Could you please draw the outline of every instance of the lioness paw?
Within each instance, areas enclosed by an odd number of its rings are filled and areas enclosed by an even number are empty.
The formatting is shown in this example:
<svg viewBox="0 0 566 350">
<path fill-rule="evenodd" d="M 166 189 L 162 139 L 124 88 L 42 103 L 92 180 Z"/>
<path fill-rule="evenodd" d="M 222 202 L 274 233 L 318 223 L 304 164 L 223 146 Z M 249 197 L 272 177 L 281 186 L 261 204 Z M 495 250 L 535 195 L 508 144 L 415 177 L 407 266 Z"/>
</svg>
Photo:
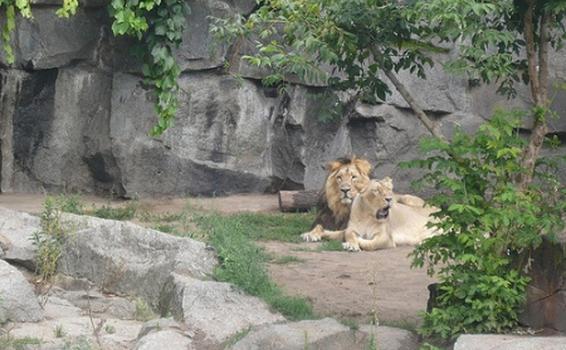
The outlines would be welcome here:
<svg viewBox="0 0 566 350">
<path fill-rule="evenodd" d="M 361 250 L 358 244 L 357 243 L 344 242 L 342 245 L 343 249 L 349 251 L 354 252 L 358 252 Z"/>
</svg>

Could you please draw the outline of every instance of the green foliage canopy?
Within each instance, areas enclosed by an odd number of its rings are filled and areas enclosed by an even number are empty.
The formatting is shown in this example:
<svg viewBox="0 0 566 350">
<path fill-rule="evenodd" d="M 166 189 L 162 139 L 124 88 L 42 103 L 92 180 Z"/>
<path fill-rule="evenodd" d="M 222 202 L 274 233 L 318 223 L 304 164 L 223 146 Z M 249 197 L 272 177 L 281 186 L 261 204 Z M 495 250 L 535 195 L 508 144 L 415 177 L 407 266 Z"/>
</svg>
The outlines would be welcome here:
<svg viewBox="0 0 566 350">
<path fill-rule="evenodd" d="M 245 37 L 256 42 L 259 55 L 243 57 L 252 64 L 270 69 L 275 73 L 266 78 L 267 84 L 278 84 L 288 75 L 294 75 L 307 80 L 327 81 L 334 87 L 342 89 L 352 89 L 360 93 L 364 98 L 372 101 L 383 100 L 390 91 L 379 72 L 383 70 L 396 71 L 407 69 L 424 78 L 425 66 L 433 63 L 426 53 L 432 51 L 445 51 L 437 47 L 414 40 L 415 26 L 406 20 L 406 6 L 391 1 L 361 0 L 270 0 L 262 2 L 261 7 L 247 18 L 240 16 L 235 19 L 216 19 L 211 31 L 221 40 L 232 41 Z M 342 73 L 342 79 L 334 75 L 330 76 L 319 68 L 324 64 L 330 65 Z"/>
<path fill-rule="evenodd" d="M 524 37 L 529 28 L 525 28 L 525 19 L 530 1 L 526 0 L 432 0 L 429 1 L 416 1 L 414 6 L 407 13 L 407 19 L 418 27 L 418 33 L 420 40 L 448 43 L 456 47 L 458 54 L 445 65 L 450 72 L 466 75 L 469 79 L 486 83 L 498 83 L 500 93 L 510 96 L 516 96 L 515 82 L 529 83 L 528 62 L 525 52 L 528 43 Z M 545 0 L 543 1 L 533 1 L 533 18 L 534 26 L 530 29 L 535 40 L 533 43 L 537 49 L 547 40 L 554 49 L 561 49 L 563 40 L 565 36 L 564 17 L 566 13 L 566 2 L 562 0 Z M 546 27 L 547 39 L 541 37 L 541 27 Z M 546 16 L 544 24 L 541 20 Z"/>
</svg>

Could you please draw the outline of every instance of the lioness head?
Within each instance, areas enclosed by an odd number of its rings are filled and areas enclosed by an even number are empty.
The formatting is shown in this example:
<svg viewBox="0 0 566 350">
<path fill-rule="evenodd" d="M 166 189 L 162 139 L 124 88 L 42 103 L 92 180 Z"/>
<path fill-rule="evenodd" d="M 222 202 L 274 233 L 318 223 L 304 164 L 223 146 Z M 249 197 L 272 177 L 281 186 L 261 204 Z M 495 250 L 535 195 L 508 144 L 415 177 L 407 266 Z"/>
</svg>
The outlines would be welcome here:
<svg viewBox="0 0 566 350">
<path fill-rule="evenodd" d="M 371 180 L 368 185 L 364 190 L 361 195 L 365 203 L 372 211 L 372 215 L 379 221 L 387 220 L 389 216 L 389 212 L 393 201 L 393 184 L 391 178 L 387 177 L 381 180 Z"/>
</svg>

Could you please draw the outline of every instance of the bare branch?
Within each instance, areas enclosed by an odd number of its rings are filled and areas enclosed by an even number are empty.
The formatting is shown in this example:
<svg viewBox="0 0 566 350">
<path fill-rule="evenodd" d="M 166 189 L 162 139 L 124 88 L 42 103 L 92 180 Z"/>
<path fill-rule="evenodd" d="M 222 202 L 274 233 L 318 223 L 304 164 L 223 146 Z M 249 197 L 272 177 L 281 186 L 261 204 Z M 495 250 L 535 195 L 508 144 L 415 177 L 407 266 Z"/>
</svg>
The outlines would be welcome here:
<svg viewBox="0 0 566 350">
<path fill-rule="evenodd" d="M 413 96 L 404 85 L 396 76 L 391 70 L 383 69 L 385 74 L 414 112 L 421 121 L 426 128 L 430 131 L 432 135 L 444 141 L 448 140 L 442 133 L 437 123 L 431 119 L 429 117 Z M 382 62 L 382 54 L 378 48 L 373 47 L 371 50 L 372 54 L 377 62 Z"/>
<path fill-rule="evenodd" d="M 533 20 L 534 14 L 535 0 L 527 0 L 528 8 L 524 15 L 523 22 L 524 27 L 523 29 L 523 33 L 526 44 L 528 67 L 528 72 L 530 83 L 531 92 L 535 105 L 540 104 L 539 97 L 540 87 L 538 74 L 537 73 L 537 58 L 535 45 L 534 26 Z"/>
<path fill-rule="evenodd" d="M 549 48 L 550 42 L 548 32 L 548 26 L 550 22 L 550 16 L 547 10 L 542 10 L 544 11 L 542 15 L 540 23 L 539 54 L 539 84 L 541 100 L 540 103 L 546 106 L 548 103 L 548 81 L 549 71 L 548 62 Z"/>
</svg>

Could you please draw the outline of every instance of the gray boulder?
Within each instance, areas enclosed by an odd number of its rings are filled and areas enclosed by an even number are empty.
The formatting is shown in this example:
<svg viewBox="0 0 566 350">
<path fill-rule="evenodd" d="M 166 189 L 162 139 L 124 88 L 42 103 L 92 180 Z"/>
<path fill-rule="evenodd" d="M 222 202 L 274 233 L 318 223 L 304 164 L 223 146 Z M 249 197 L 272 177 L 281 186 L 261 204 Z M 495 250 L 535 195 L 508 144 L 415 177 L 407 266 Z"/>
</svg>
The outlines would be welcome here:
<svg viewBox="0 0 566 350">
<path fill-rule="evenodd" d="M 33 270 L 35 267 L 35 253 L 36 249 L 32 240 L 33 234 L 41 230 L 40 225 L 40 218 L 28 214 L 11 210 L 0 207 L 0 248 L 3 252 L 0 256 L 0 258 L 16 264 L 21 265 Z"/>
<path fill-rule="evenodd" d="M 337 349 L 364 350 L 369 348 L 372 341 L 379 350 L 418 350 L 420 345 L 416 335 L 406 330 L 391 327 L 364 325 L 357 330 L 353 330 L 331 318 L 288 323 L 267 325 L 255 328 L 229 348 L 233 350 L 289 350 L 314 349 L 327 350 Z"/>
<path fill-rule="evenodd" d="M 232 346 L 229 348 L 232 350 L 300 350 L 304 349 L 321 350 L 339 350 L 343 349 L 358 350 L 367 349 L 369 339 L 365 333 L 356 332 L 334 320 L 330 318 L 326 318 L 321 320 L 310 320 L 290 323 L 276 324 L 258 328 L 253 330 Z"/>
<path fill-rule="evenodd" d="M 562 350 L 566 349 L 566 337 L 536 337 L 524 336 L 502 335 L 470 335 L 467 334 L 459 336 L 454 346 L 454 350 L 490 350 L 494 349 L 501 350 Z"/>
<path fill-rule="evenodd" d="M 0 324 L 10 321 L 17 322 L 34 322 L 43 319 L 43 313 L 41 308 L 31 286 L 24 277 L 21 272 L 4 261 L 0 260 Z"/>
<path fill-rule="evenodd" d="M 170 273 L 175 272 L 200 278 L 205 278 L 211 274 L 216 263 L 213 252 L 208 249 L 204 243 L 185 238 L 179 238 L 153 230 L 144 228 L 131 223 L 100 219 L 91 217 L 66 214 L 62 217 L 68 228 L 75 232 L 66 243 L 59 265 L 59 271 L 70 276 L 87 278 L 106 291 L 138 296 L 155 306 Z"/>
<path fill-rule="evenodd" d="M 106 295 L 94 289 L 90 290 L 88 289 L 71 291 L 60 289 L 55 289 L 52 293 L 62 299 L 74 306 L 84 310 L 88 310 L 99 317 L 114 318 L 125 320 L 131 320 L 135 319 L 136 307 L 135 303 L 125 298 L 113 295 Z"/>
<path fill-rule="evenodd" d="M 148 334 L 165 330 L 174 330 L 180 332 L 186 333 L 186 326 L 185 326 L 170 318 L 160 318 L 145 322 L 142 327 L 138 335 L 138 340 L 148 335 Z"/>
<path fill-rule="evenodd" d="M 101 319 L 96 317 L 92 318 L 85 315 L 80 316 L 65 317 L 54 319 L 47 319 L 43 321 L 35 323 L 28 322 L 15 324 L 9 335 L 15 338 L 23 338 L 27 337 L 41 339 L 41 344 L 40 349 L 44 350 L 81 349 L 88 349 L 97 348 L 98 339 L 102 349 L 123 350 L 131 350 L 134 346 L 136 340 L 136 336 L 141 326 L 141 322 L 130 321 L 115 319 Z M 99 331 L 97 340 L 94 334 L 93 324 L 97 327 L 102 324 L 102 327 Z M 55 329 L 61 329 L 63 337 L 58 337 Z M 108 329 L 112 329 L 109 333 Z"/>
<path fill-rule="evenodd" d="M 169 295 L 165 295 L 161 305 L 162 311 L 169 310 L 176 319 L 183 321 L 190 331 L 201 336 L 201 340 L 207 343 L 220 343 L 226 340 L 231 336 L 252 326 L 268 324 L 285 320 L 283 316 L 271 312 L 265 302 L 255 297 L 247 295 L 230 284 L 211 281 L 203 281 L 175 274 L 173 274 L 168 284 Z"/>
<path fill-rule="evenodd" d="M 189 337 L 171 329 L 153 332 L 141 338 L 136 345 L 135 350 L 159 350 L 165 348 L 169 350 L 188 350 L 197 349 L 192 345 L 192 341 Z"/>
<path fill-rule="evenodd" d="M 420 347 L 419 340 L 417 335 L 407 330 L 393 327 L 365 325 L 360 327 L 360 331 L 366 333 L 369 337 L 374 339 L 377 349 L 382 350 L 418 350 Z"/>
</svg>

